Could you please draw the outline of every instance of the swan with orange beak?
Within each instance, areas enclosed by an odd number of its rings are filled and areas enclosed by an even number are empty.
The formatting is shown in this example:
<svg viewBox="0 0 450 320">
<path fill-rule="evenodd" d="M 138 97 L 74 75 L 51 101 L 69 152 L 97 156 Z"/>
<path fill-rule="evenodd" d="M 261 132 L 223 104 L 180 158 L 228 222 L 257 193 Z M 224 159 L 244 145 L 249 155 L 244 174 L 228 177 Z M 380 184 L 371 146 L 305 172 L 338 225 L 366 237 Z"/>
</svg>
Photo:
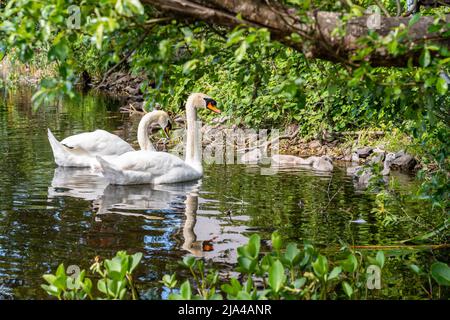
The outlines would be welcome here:
<svg viewBox="0 0 450 320">
<path fill-rule="evenodd" d="M 182 182 L 196 180 L 203 176 L 202 157 L 202 149 L 197 121 L 197 109 L 202 108 L 208 109 L 216 113 L 220 113 L 215 100 L 208 96 L 202 93 L 193 93 L 188 98 L 186 105 L 187 141 L 184 161 L 173 154 L 162 152 L 138 151 L 128 152 L 110 161 L 108 161 L 101 157 L 96 157 L 102 167 L 103 174 L 111 184 L 127 185 L 136 184 L 162 184 Z"/>
</svg>

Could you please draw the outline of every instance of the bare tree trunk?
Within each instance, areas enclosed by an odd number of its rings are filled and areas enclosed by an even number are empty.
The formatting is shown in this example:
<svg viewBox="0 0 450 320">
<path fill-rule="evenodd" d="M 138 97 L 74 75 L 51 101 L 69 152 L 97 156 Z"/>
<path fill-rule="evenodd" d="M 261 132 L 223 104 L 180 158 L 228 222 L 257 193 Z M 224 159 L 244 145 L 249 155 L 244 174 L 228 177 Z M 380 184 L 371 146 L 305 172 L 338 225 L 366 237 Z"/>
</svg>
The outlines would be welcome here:
<svg viewBox="0 0 450 320">
<path fill-rule="evenodd" d="M 310 12 L 306 15 L 308 22 L 301 22 L 294 9 L 282 5 L 276 2 L 267 0 L 144 0 L 142 2 L 153 6 L 165 14 L 187 21 L 200 20 L 210 24 L 228 27 L 232 27 L 243 24 L 268 29 L 274 39 L 304 53 L 307 57 L 316 58 L 351 64 L 350 56 L 359 49 L 357 39 L 368 34 L 368 16 L 351 19 L 346 25 L 346 34 L 343 38 L 332 35 L 332 31 L 341 24 L 343 13 L 319 11 Z M 426 41 L 435 41 L 450 47 L 450 39 L 444 36 L 444 32 L 428 33 L 428 27 L 433 23 L 434 17 L 423 15 L 417 23 L 410 28 L 407 39 L 407 51 L 395 56 L 383 49 L 372 52 L 368 59 L 373 66 L 405 66 L 409 58 L 413 58 L 413 63 L 417 63 L 421 51 L 417 49 L 417 45 Z M 389 17 L 381 16 L 380 22 L 375 31 L 382 36 L 386 35 L 394 28 L 403 25 L 408 26 L 409 17 Z M 294 33 L 301 36 L 302 41 L 293 41 L 289 36 Z M 450 23 L 450 14 L 446 14 L 446 22 Z M 441 0 L 442 3 L 450 3 L 450 0 Z"/>
</svg>

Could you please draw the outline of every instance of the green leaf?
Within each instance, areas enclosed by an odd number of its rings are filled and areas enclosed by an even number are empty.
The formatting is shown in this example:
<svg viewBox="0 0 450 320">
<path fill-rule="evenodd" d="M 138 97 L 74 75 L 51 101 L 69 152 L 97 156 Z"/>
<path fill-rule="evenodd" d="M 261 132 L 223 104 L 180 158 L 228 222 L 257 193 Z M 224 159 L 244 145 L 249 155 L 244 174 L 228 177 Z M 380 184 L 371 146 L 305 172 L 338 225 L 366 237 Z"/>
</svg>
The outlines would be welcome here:
<svg viewBox="0 0 450 320">
<path fill-rule="evenodd" d="M 192 295 L 191 288 L 190 284 L 188 280 L 187 280 L 181 285 L 180 289 L 180 293 L 181 295 L 184 300 L 191 300 Z"/>
<path fill-rule="evenodd" d="M 48 52 L 48 56 L 49 60 L 57 60 L 62 61 L 67 58 L 67 57 L 69 53 L 69 47 L 66 41 L 64 39 L 52 45 Z"/>
<path fill-rule="evenodd" d="M 250 294 L 244 291 L 240 291 L 240 293 L 239 291 L 236 297 L 239 300 L 252 300 L 252 298 Z"/>
<path fill-rule="evenodd" d="M 441 77 L 438 77 L 436 84 L 436 88 L 439 94 L 441 95 L 445 95 L 448 89 L 448 85 L 445 79 Z"/>
<path fill-rule="evenodd" d="M 195 265 L 196 261 L 195 257 L 193 256 L 184 256 L 182 262 L 183 260 L 183 265 L 189 268 L 191 268 Z"/>
<path fill-rule="evenodd" d="M 446 286 L 450 286 L 450 268 L 447 264 L 440 262 L 435 262 L 431 267 L 431 274 L 435 281 L 440 285 Z"/>
<path fill-rule="evenodd" d="M 106 283 L 104 279 L 100 279 L 99 281 L 98 279 L 97 286 L 98 290 L 103 293 L 107 294 L 107 292 Z"/>
<path fill-rule="evenodd" d="M 419 62 L 422 67 L 427 67 L 430 63 L 431 59 L 430 52 L 429 50 L 425 48 L 422 52 L 422 53 L 419 59 Z"/>
<path fill-rule="evenodd" d="M 333 269 L 330 273 L 328 277 L 328 280 L 331 280 L 338 277 L 341 272 L 342 272 L 342 268 L 340 266 L 333 268 Z"/>
<path fill-rule="evenodd" d="M 415 273 L 419 275 L 423 273 L 422 272 L 421 268 L 414 264 L 410 264 L 408 267 Z"/>
<path fill-rule="evenodd" d="M 352 273 L 356 271 L 358 266 L 358 262 L 356 256 L 352 254 L 349 254 L 347 258 L 340 263 L 344 271 Z"/>
<path fill-rule="evenodd" d="M 101 50 L 102 46 L 103 37 L 104 27 L 104 26 L 101 22 L 97 27 L 95 34 L 96 48 L 99 50 Z"/>
<path fill-rule="evenodd" d="M 125 0 L 126 4 L 132 8 L 132 11 L 141 15 L 144 14 L 144 9 L 142 5 L 139 0 Z"/>
<path fill-rule="evenodd" d="M 225 293 L 231 296 L 236 296 L 238 291 L 237 291 L 229 284 L 224 284 L 221 286 L 221 290 Z"/>
<path fill-rule="evenodd" d="M 59 297 L 61 290 L 56 287 L 52 285 L 49 286 L 44 284 L 40 286 L 43 289 L 49 294 L 56 297 Z"/>
<path fill-rule="evenodd" d="M 276 251 L 280 250 L 282 246 L 282 242 L 281 237 L 278 233 L 279 232 L 273 232 L 271 236 L 272 246 Z"/>
<path fill-rule="evenodd" d="M 66 276 L 64 264 L 60 264 L 57 269 L 55 275 L 57 277 L 64 277 Z"/>
<path fill-rule="evenodd" d="M 181 295 L 177 294 L 170 294 L 168 298 L 170 299 L 168 300 L 183 300 L 183 297 Z"/>
<path fill-rule="evenodd" d="M 122 0 L 117 0 L 115 6 L 115 10 L 120 14 L 124 14 L 123 4 Z"/>
<path fill-rule="evenodd" d="M 183 74 L 189 74 L 189 73 L 197 68 L 197 65 L 199 61 L 198 59 L 194 59 L 187 61 L 183 66 Z"/>
<path fill-rule="evenodd" d="M 177 281 L 176 278 L 176 274 L 169 275 L 167 274 L 165 275 L 164 275 L 162 280 L 163 284 L 169 288 L 173 289 L 176 285 Z"/>
<path fill-rule="evenodd" d="M 328 273 L 328 263 L 326 257 L 322 255 L 319 255 L 317 259 L 312 264 L 315 273 L 318 277 L 322 277 Z"/>
<path fill-rule="evenodd" d="M 382 269 L 384 265 L 385 262 L 385 258 L 384 253 L 383 251 L 378 251 L 376 255 L 376 259 L 378 266 Z"/>
<path fill-rule="evenodd" d="M 300 254 L 300 250 L 297 248 L 297 244 L 293 243 L 289 243 L 286 249 L 285 258 L 287 260 L 292 264 L 294 263 L 294 260 L 298 260 Z"/>
<path fill-rule="evenodd" d="M 251 258 L 258 258 L 260 249 L 260 242 L 261 240 L 259 235 L 255 234 L 251 236 L 248 243 L 245 247 L 247 249 L 246 252 Z"/>
<path fill-rule="evenodd" d="M 252 273 L 255 269 L 257 262 L 257 261 L 258 260 L 245 257 L 238 257 L 238 261 L 240 268 L 241 271 L 245 273 Z"/>
<path fill-rule="evenodd" d="M 282 288 L 284 283 L 286 279 L 285 271 L 283 266 L 281 262 L 278 260 L 270 267 L 269 272 L 269 276 L 268 281 L 269 285 L 275 293 L 278 293 L 281 288 Z"/>
<path fill-rule="evenodd" d="M 122 280 L 125 276 L 128 269 L 128 261 L 125 257 L 117 255 L 113 259 L 109 260 L 105 260 L 104 264 L 107 271 L 108 275 L 110 278 L 118 281 Z"/>
<path fill-rule="evenodd" d="M 353 290 L 351 286 L 348 282 L 345 281 L 342 283 L 342 287 L 346 295 L 347 295 L 350 299 L 353 293 Z"/>
<path fill-rule="evenodd" d="M 305 277 L 301 277 L 303 278 L 297 279 L 293 282 L 294 288 L 299 289 L 302 287 L 303 287 L 307 280 Z"/>
<path fill-rule="evenodd" d="M 248 43 L 244 41 L 243 41 L 236 51 L 235 52 L 235 57 L 237 62 L 241 62 L 243 59 L 246 53 L 248 47 Z"/>
<path fill-rule="evenodd" d="M 46 274 L 44 275 L 43 276 L 44 280 L 46 280 L 49 284 L 53 284 L 57 278 L 54 275 L 50 274 Z"/>
<path fill-rule="evenodd" d="M 137 253 L 136 253 L 130 257 L 130 261 L 129 265 L 128 270 L 129 273 L 133 272 L 133 271 L 137 266 L 141 260 L 143 255 L 143 254 L 139 252 Z"/>
<path fill-rule="evenodd" d="M 227 46 L 232 46 L 232 45 L 237 43 L 241 41 L 243 37 L 244 29 L 240 29 L 240 30 L 235 31 L 231 33 L 228 37 L 227 42 Z"/>
<path fill-rule="evenodd" d="M 84 283 L 82 285 L 84 291 L 88 294 L 90 294 L 92 290 L 93 285 L 91 280 L 89 278 L 85 278 L 87 279 L 84 279 Z"/>
</svg>

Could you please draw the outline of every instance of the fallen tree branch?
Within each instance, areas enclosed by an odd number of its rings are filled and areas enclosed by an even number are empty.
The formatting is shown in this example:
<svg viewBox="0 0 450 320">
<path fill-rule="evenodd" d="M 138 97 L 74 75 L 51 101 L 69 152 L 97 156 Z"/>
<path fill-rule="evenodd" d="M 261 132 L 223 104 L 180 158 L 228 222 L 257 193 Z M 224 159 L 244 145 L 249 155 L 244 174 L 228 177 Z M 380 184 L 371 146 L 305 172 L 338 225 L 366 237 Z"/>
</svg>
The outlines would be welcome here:
<svg viewBox="0 0 450 320">
<path fill-rule="evenodd" d="M 154 7 L 166 15 L 170 15 L 183 21 L 203 21 L 211 25 L 228 27 L 232 28 L 241 25 L 260 28 L 265 28 L 270 31 L 272 38 L 312 58 L 318 58 L 335 62 L 352 63 L 351 58 L 360 48 L 358 39 L 367 36 L 369 31 L 367 24 L 368 15 L 361 17 L 352 18 L 344 25 L 345 35 L 341 37 L 332 32 L 342 24 L 343 12 L 312 11 L 304 13 L 302 21 L 296 14 L 297 10 L 273 1 L 268 6 L 268 1 L 248 0 L 143 0 L 143 2 Z M 422 16 L 419 21 L 410 27 L 408 31 L 408 36 L 404 38 L 406 49 L 400 54 L 393 55 L 382 48 L 373 51 L 367 58 L 373 66 L 406 66 L 410 57 L 417 65 L 421 51 L 416 46 L 424 41 L 436 41 L 450 47 L 450 40 L 442 33 L 428 31 L 428 27 L 434 23 L 435 16 Z M 393 29 L 402 25 L 407 26 L 410 18 L 382 16 L 380 26 L 376 31 L 380 36 L 387 36 Z M 300 35 L 301 41 L 292 41 L 291 34 Z M 450 14 L 446 14 L 445 19 L 450 23 Z M 450 4 L 450 0 L 441 0 L 446 4 Z"/>
</svg>

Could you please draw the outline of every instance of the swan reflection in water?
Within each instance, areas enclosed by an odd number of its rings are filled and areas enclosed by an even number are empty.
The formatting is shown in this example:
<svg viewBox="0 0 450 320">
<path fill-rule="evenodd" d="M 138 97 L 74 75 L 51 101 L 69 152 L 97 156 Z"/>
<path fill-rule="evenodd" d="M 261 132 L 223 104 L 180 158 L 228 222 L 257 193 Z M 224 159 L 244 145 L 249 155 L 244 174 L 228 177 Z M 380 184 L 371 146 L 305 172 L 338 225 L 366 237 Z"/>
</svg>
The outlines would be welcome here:
<svg viewBox="0 0 450 320">
<path fill-rule="evenodd" d="M 107 215 L 116 214 L 130 217 L 139 217 L 148 220 L 165 220 L 165 213 L 175 213 L 184 214 L 184 226 L 175 232 L 175 238 L 182 238 L 180 247 L 197 257 L 204 257 L 216 260 L 228 261 L 236 259 L 235 248 L 247 242 L 247 238 L 241 234 L 246 229 L 238 226 L 230 226 L 229 221 L 221 218 L 218 211 L 208 211 L 206 215 L 198 216 L 199 204 L 211 201 L 199 197 L 199 192 L 201 181 L 195 182 L 160 185 L 130 185 L 126 186 L 108 185 L 107 180 L 89 169 L 59 167 L 55 169 L 52 185 L 48 189 L 48 197 L 52 199 L 63 197 L 71 197 L 83 199 L 92 202 L 92 206 L 95 212 L 95 222 L 101 222 Z"/>
</svg>

